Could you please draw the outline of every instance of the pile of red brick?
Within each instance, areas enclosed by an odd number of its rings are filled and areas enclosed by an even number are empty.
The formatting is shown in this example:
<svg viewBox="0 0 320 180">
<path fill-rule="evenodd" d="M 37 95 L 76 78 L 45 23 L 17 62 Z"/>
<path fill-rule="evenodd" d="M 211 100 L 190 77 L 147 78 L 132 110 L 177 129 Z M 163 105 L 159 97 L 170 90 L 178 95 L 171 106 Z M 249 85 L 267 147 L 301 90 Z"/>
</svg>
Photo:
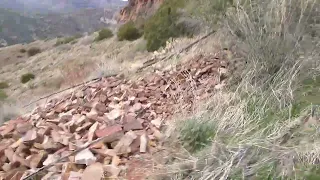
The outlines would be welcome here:
<svg viewBox="0 0 320 180">
<path fill-rule="evenodd" d="M 69 157 L 63 161 L 56 162 L 55 165 L 37 175 L 39 179 L 66 179 L 70 180 L 81 179 L 100 179 L 104 177 L 110 177 L 117 178 L 121 175 L 132 155 L 150 153 L 164 137 L 160 130 L 164 120 L 168 120 L 174 114 L 183 109 L 188 111 L 192 110 L 194 102 L 206 98 L 220 86 L 226 72 L 227 62 L 214 56 L 199 56 L 194 59 L 178 66 L 171 70 L 156 73 L 134 82 L 129 81 L 120 76 L 105 78 L 98 82 L 87 85 L 60 99 L 53 99 L 42 107 L 37 107 L 32 113 L 6 123 L 0 128 L 1 139 L 0 146 L 0 179 L 20 179 L 42 167 L 54 162 L 63 156 Z M 101 137 L 107 137 L 102 141 L 91 145 L 87 148 L 73 155 L 69 155 L 76 150 Z"/>
</svg>

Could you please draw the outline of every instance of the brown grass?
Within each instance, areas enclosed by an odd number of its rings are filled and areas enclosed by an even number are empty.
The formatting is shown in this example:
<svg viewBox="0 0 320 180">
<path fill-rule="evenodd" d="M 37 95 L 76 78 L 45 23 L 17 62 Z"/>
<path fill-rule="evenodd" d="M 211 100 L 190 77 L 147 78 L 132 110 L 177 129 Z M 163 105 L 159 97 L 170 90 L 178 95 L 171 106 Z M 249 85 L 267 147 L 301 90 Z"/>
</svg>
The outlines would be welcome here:
<svg viewBox="0 0 320 180">
<path fill-rule="evenodd" d="M 209 144 L 194 152 L 181 149 L 175 156 L 177 160 L 170 165 L 166 165 L 162 170 L 172 179 L 231 179 L 288 178 L 307 179 L 312 176 L 318 178 L 317 162 L 320 157 L 318 149 L 320 137 L 317 130 L 320 125 L 318 121 L 320 117 L 311 112 L 311 102 L 315 102 L 319 93 L 319 84 L 315 81 L 311 84 L 313 88 L 304 88 L 302 81 L 320 76 L 320 64 L 316 62 L 320 56 L 320 51 L 317 39 L 310 38 L 308 17 L 316 10 L 315 1 L 281 1 L 275 0 L 261 1 L 246 1 L 250 4 L 242 4 L 235 2 L 235 8 L 228 11 L 228 15 L 224 21 L 226 25 L 222 31 L 231 33 L 230 37 L 236 37 L 237 45 L 241 45 L 245 53 L 242 53 L 247 61 L 246 67 L 242 71 L 237 73 L 238 78 L 234 78 L 226 91 L 215 94 L 200 111 L 196 111 L 192 121 L 187 121 L 183 118 L 170 128 L 171 137 L 179 137 L 168 140 L 182 145 L 186 142 L 185 137 L 196 137 L 203 132 L 211 134 L 209 137 L 197 140 L 197 144 L 205 143 L 210 140 Z M 310 100 L 296 111 L 297 106 L 301 106 L 296 99 L 307 90 Z M 209 131 L 201 127 L 212 127 Z"/>
<path fill-rule="evenodd" d="M 17 116 L 21 115 L 21 111 L 19 107 L 14 105 L 10 103 L 1 102 L 0 105 L 0 125 L 1 125 L 5 122 L 13 119 L 14 118 L 19 117 Z"/>
</svg>

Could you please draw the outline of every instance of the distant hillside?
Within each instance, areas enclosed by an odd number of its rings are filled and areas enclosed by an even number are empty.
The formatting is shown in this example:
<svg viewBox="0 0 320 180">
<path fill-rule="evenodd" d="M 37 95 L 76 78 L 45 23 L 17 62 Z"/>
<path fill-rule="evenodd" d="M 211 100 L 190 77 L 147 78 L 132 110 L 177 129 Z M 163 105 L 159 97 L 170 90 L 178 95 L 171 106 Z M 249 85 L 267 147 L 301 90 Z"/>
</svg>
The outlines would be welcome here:
<svg viewBox="0 0 320 180">
<path fill-rule="evenodd" d="M 3 41 L 2 42 L 2 46 L 6 44 L 8 45 L 25 42 L 29 42 L 33 40 L 34 39 L 35 27 L 41 27 L 43 24 L 39 21 L 36 19 L 26 16 L 20 14 L 6 9 L 1 9 L 0 7 L 0 25 L 1 29 L 0 34 L 0 39 L 5 40 Z M 43 35 L 38 34 L 41 36 Z"/>
<path fill-rule="evenodd" d="M 77 34 L 82 34 L 86 32 L 92 32 L 107 26 L 109 25 L 101 21 L 101 18 L 104 17 L 104 19 L 112 19 L 114 14 L 120 10 L 118 8 L 98 9 L 85 9 L 74 11 L 70 13 L 50 13 L 38 15 L 32 15 L 25 13 L 21 13 L 15 12 L 11 10 L 0 8 L 0 25 L 1 29 L 0 34 L 0 47 L 19 43 L 27 43 L 38 39 L 53 38 L 60 36 L 71 36 Z"/>
<path fill-rule="evenodd" d="M 39 13 L 58 12 L 58 13 L 65 12 L 72 12 L 72 11 L 81 9 L 86 8 L 108 8 L 112 7 L 123 6 L 127 4 L 127 2 L 119 0 L 40 0 L 1 0 L 0 3 L 0 7 L 2 8 L 6 8 L 22 12 L 35 12 Z"/>
</svg>

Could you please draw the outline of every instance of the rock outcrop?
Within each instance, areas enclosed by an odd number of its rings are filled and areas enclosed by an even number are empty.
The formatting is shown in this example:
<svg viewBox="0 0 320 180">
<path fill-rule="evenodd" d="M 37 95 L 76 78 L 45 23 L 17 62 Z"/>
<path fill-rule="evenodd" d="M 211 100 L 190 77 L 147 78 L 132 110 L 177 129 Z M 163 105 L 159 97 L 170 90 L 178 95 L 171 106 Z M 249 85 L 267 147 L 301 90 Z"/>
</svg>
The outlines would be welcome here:
<svg viewBox="0 0 320 180">
<path fill-rule="evenodd" d="M 160 6 L 164 1 L 165 0 L 129 0 L 128 3 L 128 5 L 121 10 L 119 15 L 118 17 L 118 21 L 121 22 L 126 22 L 131 20 L 135 20 L 139 17 L 142 16 L 142 17 L 146 16 L 146 17 L 154 13 Z"/>
</svg>

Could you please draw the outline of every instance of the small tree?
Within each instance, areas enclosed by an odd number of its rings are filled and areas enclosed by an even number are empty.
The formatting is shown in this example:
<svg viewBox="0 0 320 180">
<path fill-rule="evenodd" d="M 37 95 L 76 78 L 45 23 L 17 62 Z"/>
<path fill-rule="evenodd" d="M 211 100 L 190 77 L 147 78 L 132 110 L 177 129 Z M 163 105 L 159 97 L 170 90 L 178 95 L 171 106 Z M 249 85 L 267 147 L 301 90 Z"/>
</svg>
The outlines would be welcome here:
<svg viewBox="0 0 320 180">
<path fill-rule="evenodd" d="M 141 37 L 142 35 L 137 28 L 136 28 L 134 23 L 132 22 L 134 21 L 131 21 L 125 24 L 120 27 L 117 35 L 119 40 L 121 41 L 126 40 L 132 41 L 137 39 Z"/>
</svg>

